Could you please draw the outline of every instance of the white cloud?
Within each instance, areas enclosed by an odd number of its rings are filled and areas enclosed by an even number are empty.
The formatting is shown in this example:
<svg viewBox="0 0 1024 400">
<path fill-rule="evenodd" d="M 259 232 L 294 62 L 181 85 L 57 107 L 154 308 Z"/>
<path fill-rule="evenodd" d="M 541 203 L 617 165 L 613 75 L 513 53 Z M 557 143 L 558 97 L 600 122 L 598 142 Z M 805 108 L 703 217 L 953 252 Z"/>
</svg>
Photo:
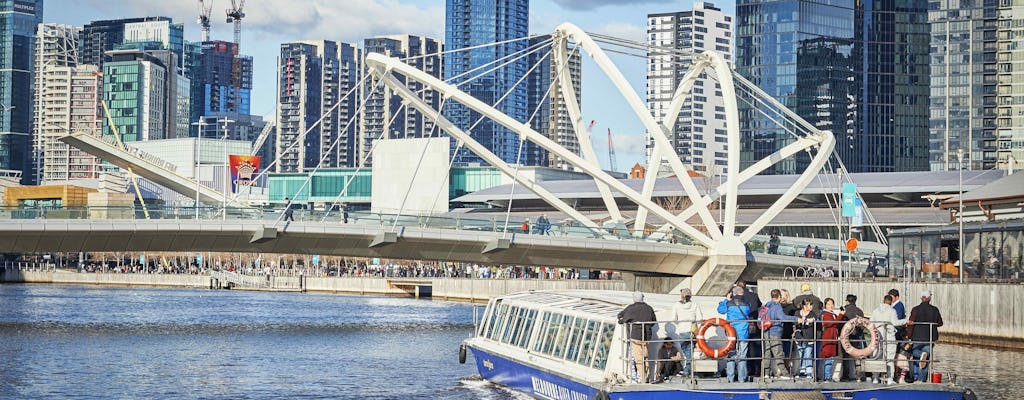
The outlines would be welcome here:
<svg viewBox="0 0 1024 400">
<path fill-rule="evenodd" d="M 281 40 L 325 39 L 357 42 L 366 37 L 377 35 L 404 33 L 429 36 L 443 40 L 444 10 L 442 5 L 423 7 L 407 4 L 397 0 L 262 0 L 247 2 L 244 10 L 246 17 L 243 21 L 243 48 L 246 37 L 255 39 L 274 38 Z M 198 11 L 195 1 L 184 1 L 85 0 L 87 4 L 117 19 L 114 15 L 159 15 L 171 17 L 176 21 L 191 24 L 186 31 L 198 31 L 194 24 Z M 234 33 L 231 24 L 225 23 L 224 10 L 229 2 L 222 0 L 215 3 L 212 17 L 214 37 L 229 40 Z"/>
<path fill-rule="evenodd" d="M 666 3 L 674 0 L 551 0 L 556 4 L 564 8 L 579 11 L 587 11 L 610 5 L 621 6 L 625 6 L 637 4 L 662 3 Z"/>
<path fill-rule="evenodd" d="M 598 33 L 618 38 L 630 40 L 638 42 L 646 42 L 646 36 L 647 34 L 646 27 L 634 24 L 619 22 L 613 22 L 600 27 L 595 31 Z"/>
</svg>

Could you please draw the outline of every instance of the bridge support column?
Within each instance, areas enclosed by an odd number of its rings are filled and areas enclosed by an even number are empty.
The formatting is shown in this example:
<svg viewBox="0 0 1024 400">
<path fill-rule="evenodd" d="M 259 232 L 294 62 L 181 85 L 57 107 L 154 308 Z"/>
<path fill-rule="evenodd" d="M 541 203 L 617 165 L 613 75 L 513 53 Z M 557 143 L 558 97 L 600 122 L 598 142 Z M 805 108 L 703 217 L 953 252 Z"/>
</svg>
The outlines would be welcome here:
<svg viewBox="0 0 1024 400">
<path fill-rule="evenodd" d="M 724 296 L 725 294 L 739 278 L 746 268 L 745 262 L 739 263 L 734 260 L 730 263 L 717 263 L 716 257 L 709 257 L 709 259 L 700 267 L 695 275 L 684 279 L 675 287 L 670 292 L 677 293 L 683 288 L 690 288 L 695 295 L 708 296 Z"/>
</svg>

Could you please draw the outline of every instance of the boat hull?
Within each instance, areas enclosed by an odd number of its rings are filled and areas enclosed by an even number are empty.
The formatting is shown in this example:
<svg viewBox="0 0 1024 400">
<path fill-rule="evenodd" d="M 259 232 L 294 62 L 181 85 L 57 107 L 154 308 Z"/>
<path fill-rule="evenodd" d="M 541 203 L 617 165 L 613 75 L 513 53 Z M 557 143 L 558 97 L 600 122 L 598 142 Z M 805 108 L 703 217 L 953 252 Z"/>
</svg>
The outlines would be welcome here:
<svg viewBox="0 0 1024 400">
<path fill-rule="evenodd" d="M 906 386 L 867 388 L 862 387 L 845 389 L 833 387 L 808 389 L 792 388 L 729 388 L 724 384 L 716 384 L 712 387 L 688 389 L 683 387 L 672 388 L 668 385 L 634 385 L 612 386 L 608 392 L 594 385 L 569 379 L 469 345 L 479 373 L 484 379 L 531 395 L 537 398 L 555 400 L 583 400 L 600 399 L 605 392 L 610 400 L 658 400 L 662 399 L 711 400 L 760 400 L 777 393 L 788 392 L 813 394 L 820 393 L 825 397 L 805 397 L 810 399 L 845 400 L 904 400 L 910 398 L 917 400 L 965 400 L 961 388 L 936 385 Z M 786 399 L 803 399 L 790 395 Z"/>
</svg>

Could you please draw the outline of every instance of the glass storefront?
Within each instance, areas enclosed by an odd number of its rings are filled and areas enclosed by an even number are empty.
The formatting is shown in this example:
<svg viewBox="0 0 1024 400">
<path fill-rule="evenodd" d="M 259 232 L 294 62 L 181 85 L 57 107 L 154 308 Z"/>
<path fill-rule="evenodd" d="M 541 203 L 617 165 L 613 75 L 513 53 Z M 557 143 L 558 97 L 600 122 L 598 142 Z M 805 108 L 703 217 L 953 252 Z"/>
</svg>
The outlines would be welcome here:
<svg viewBox="0 0 1024 400">
<path fill-rule="evenodd" d="M 959 274 L 958 264 L 962 252 L 965 276 L 969 278 L 992 279 L 1019 279 L 1024 277 L 1022 267 L 1024 248 L 1024 222 L 1001 222 L 1003 223 L 969 224 L 964 225 L 963 250 L 959 249 L 958 226 L 954 225 L 941 227 L 907 229 L 894 231 L 889 234 L 890 251 L 889 256 L 890 265 L 904 267 L 895 269 L 891 273 L 902 276 L 908 271 L 913 271 L 915 275 L 952 277 Z"/>
</svg>

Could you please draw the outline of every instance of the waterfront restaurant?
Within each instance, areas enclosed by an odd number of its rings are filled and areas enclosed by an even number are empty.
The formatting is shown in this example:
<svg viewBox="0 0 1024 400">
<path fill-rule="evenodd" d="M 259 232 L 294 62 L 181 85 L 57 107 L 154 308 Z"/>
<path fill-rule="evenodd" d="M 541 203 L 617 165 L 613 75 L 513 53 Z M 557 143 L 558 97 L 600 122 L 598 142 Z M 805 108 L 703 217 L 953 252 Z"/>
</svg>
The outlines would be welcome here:
<svg viewBox="0 0 1024 400">
<path fill-rule="evenodd" d="M 961 254 L 966 278 L 993 280 L 1005 279 L 1014 280 L 1024 279 L 1024 196 L 1024 174 L 1019 173 L 1009 175 L 971 191 L 962 194 L 963 213 L 958 212 L 962 200 L 956 196 L 943 200 L 939 207 L 949 210 L 951 221 L 949 225 L 894 230 L 889 233 L 889 264 L 893 269 L 891 273 L 902 276 L 908 271 L 913 271 L 916 275 L 928 277 L 958 277 Z M 963 250 L 961 253 L 959 231 L 963 231 Z"/>
</svg>

